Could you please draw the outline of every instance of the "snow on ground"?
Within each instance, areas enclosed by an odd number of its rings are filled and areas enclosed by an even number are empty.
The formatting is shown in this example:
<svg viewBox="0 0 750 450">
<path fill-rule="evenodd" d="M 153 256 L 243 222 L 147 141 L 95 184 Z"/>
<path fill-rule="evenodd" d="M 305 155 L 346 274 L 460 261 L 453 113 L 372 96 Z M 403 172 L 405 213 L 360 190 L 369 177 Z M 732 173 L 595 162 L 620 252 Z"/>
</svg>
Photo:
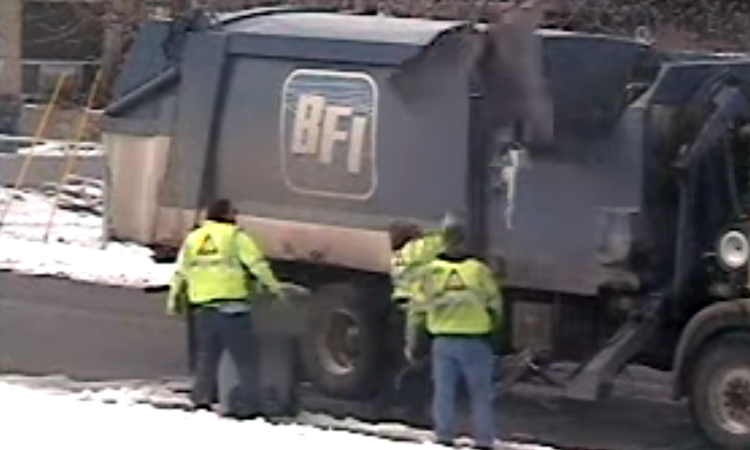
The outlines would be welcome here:
<svg viewBox="0 0 750 450">
<path fill-rule="evenodd" d="M 402 442 L 338 431 L 330 431 L 297 424 L 274 425 L 259 419 L 245 422 L 222 419 L 208 412 L 192 413 L 158 409 L 145 405 L 132 404 L 125 402 L 112 404 L 83 399 L 81 395 L 30 388 L 14 384 L 0 383 L 0 418 L 3 447 L 9 450 L 55 448 L 74 448 L 78 450 L 121 449 L 135 449 L 178 448 L 182 450 L 216 448 L 325 448 L 329 450 L 357 448 L 361 450 L 373 449 L 394 450 L 414 448 L 438 448 L 432 444 Z"/>
<path fill-rule="evenodd" d="M 9 199 L 13 197 L 4 224 L 0 224 L 0 270 L 8 270 L 27 274 L 55 276 L 100 284 L 139 287 L 166 285 L 173 270 L 173 264 L 157 264 L 150 259 L 151 251 L 138 245 L 115 242 L 102 243 L 103 230 L 101 217 L 90 213 L 58 209 L 55 213 L 48 241 L 44 242 L 44 233 L 52 207 L 50 200 L 41 194 L 0 189 L 0 215 L 4 212 Z"/>
<path fill-rule="evenodd" d="M 175 409 L 156 408 L 148 404 L 150 400 L 169 395 L 165 387 L 146 383 L 124 382 L 119 386 L 103 383 L 96 388 L 86 383 L 77 386 L 68 379 L 2 376 L 0 380 L 0 422 L 4 425 L 0 435 L 4 448 L 11 450 L 74 447 L 78 450 L 98 449 L 177 448 L 184 450 L 229 446 L 243 448 L 324 448 L 332 450 L 347 448 L 390 450 L 407 450 L 411 449 L 436 450 L 446 448 L 432 444 L 432 434 L 425 430 L 419 430 L 396 424 L 369 425 L 352 419 L 339 420 L 320 414 L 301 413 L 293 422 L 273 424 L 260 419 L 243 422 L 220 418 L 211 412 L 191 413 Z M 498 442 L 497 450 L 553 450 L 549 447 L 527 444 Z"/>
</svg>

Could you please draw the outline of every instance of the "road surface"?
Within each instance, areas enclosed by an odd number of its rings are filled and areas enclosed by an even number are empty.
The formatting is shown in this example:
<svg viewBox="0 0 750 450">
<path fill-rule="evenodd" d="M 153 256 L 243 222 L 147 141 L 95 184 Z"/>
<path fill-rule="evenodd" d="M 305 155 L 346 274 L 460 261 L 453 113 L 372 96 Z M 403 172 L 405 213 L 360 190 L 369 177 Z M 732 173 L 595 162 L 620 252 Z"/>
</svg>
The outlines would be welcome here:
<svg viewBox="0 0 750 450">
<path fill-rule="evenodd" d="M 165 316 L 164 294 L 147 294 L 142 291 L 79 283 L 47 277 L 27 277 L 0 271 L 0 371 L 32 374 L 64 373 L 76 378 L 89 379 L 127 378 L 148 379 L 185 375 L 187 366 L 185 359 L 185 330 L 179 320 Z"/>
</svg>

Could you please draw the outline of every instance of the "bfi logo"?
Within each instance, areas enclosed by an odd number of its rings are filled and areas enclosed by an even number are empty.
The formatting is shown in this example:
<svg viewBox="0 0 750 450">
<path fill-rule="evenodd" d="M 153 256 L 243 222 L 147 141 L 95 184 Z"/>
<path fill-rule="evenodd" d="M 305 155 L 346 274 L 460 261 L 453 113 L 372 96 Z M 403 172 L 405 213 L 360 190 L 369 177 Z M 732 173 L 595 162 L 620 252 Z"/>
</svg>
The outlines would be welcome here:
<svg viewBox="0 0 750 450">
<path fill-rule="evenodd" d="M 362 151 L 364 144 L 364 135 L 368 120 L 365 115 L 354 115 L 352 107 L 327 104 L 326 98 L 320 95 L 310 94 L 304 94 L 299 96 L 297 107 L 297 114 L 294 122 L 291 153 L 296 154 L 318 155 L 319 162 L 326 164 L 332 164 L 334 147 L 339 142 L 343 143 L 347 150 L 346 169 L 353 174 L 357 174 L 361 171 Z M 345 119 L 350 119 L 348 129 L 342 129 L 341 124 Z"/>
<path fill-rule="evenodd" d="M 287 186 L 297 192 L 312 195 L 358 199 L 363 200 L 369 198 L 376 188 L 377 180 L 375 154 L 375 136 L 377 97 L 377 87 L 371 76 L 361 73 L 309 70 L 299 70 L 292 73 L 285 83 L 282 98 L 281 138 L 282 168 Z"/>
</svg>

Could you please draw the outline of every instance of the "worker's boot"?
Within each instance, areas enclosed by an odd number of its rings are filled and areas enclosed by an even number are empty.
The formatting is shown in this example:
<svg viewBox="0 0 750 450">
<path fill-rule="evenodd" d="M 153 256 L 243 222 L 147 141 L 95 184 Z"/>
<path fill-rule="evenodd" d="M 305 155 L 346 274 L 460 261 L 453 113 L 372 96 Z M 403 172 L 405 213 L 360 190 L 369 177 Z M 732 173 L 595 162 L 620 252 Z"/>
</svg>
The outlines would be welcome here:
<svg viewBox="0 0 750 450">
<path fill-rule="evenodd" d="M 239 420 L 251 420 L 260 417 L 262 412 L 257 400 L 243 393 L 239 387 L 237 387 L 231 392 L 229 399 L 229 404 L 227 410 L 222 410 L 219 414 L 223 417 Z"/>
<path fill-rule="evenodd" d="M 189 410 L 193 412 L 204 411 L 210 412 L 213 411 L 212 405 L 208 404 L 194 404 L 189 407 Z"/>
<path fill-rule="evenodd" d="M 474 442 L 471 448 L 475 450 L 493 450 L 495 445 L 491 444 L 481 444 Z"/>
<path fill-rule="evenodd" d="M 456 448 L 458 444 L 454 441 L 450 440 L 443 440 L 439 439 L 435 441 L 436 446 L 437 445 L 442 446 L 450 448 Z"/>
<path fill-rule="evenodd" d="M 220 410 L 219 406 L 215 404 L 192 404 L 186 408 L 191 412 L 201 412 L 199 411 L 211 412 L 219 414 Z"/>
</svg>

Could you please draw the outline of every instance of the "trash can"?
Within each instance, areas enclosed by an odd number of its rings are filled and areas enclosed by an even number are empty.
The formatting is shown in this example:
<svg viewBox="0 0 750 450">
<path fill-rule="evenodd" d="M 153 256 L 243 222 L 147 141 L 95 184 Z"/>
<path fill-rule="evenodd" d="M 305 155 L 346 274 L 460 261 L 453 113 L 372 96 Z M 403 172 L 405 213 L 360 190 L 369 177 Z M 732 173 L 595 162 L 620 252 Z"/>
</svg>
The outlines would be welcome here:
<svg viewBox="0 0 750 450">
<path fill-rule="evenodd" d="M 260 299 L 254 303 L 252 315 L 254 342 L 247 344 L 254 346 L 257 368 L 251 372 L 255 379 L 249 381 L 255 386 L 258 404 L 250 408 L 267 417 L 291 417 L 297 415 L 298 405 L 296 382 L 296 344 L 302 324 L 303 308 L 294 307 L 292 301 L 286 306 L 268 299 Z M 236 394 L 239 386 L 239 373 L 229 353 L 224 352 L 219 366 L 219 402 L 222 412 L 233 415 L 238 408 L 244 409 L 249 405 L 241 405 Z"/>
</svg>

